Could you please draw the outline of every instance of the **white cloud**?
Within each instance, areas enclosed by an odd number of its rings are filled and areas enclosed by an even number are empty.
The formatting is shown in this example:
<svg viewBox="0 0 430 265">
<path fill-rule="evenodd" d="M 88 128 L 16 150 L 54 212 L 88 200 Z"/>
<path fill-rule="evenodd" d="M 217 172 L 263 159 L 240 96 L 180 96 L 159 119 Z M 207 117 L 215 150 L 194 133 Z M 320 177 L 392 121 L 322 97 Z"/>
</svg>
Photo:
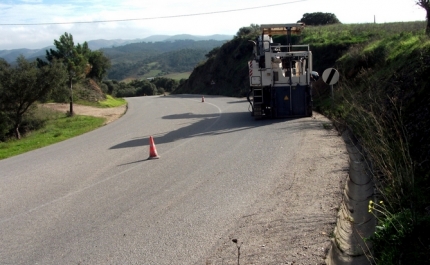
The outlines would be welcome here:
<svg viewBox="0 0 430 265">
<path fill-rule="evenodd" d="M 235 34 L 239 28 L 252 24 L 287 23 L 295 22 L 300 19 L 304 13 L 321 12 L 334 13 L 342 23 L 372 23 L 375 15 L 378 22 L 425 20 L 425 11 L 421 8 L 417 7 L 414 0 L 342 0 L 269 0 L 265 2 L 253 0 L 243 1 L 221 0 L 205 1 L 185 0 L 143 1 L 127 0 L 123 1 L 111 0 L 74 0 L 70 1 L 54 0 L 27 0 L 23 1 L 0 1 L 0 49 L 27 48 L 42 48 L 52 44 L 54 39 L 58 39 L 65 31 L 72 34 L 76 43 L 96 39 L 129 39 L 142 38 L 156 34 L 166 34 L 171 35 L 184 33 L 198 35 L 225 34 Z M 85 22 L 95 21 L 118 20 L 124 19 L 142 19 L 132 21 L 79 24 L 11 26 L 3 24 L 52 23 Z M 196 16 L 181 16 L 191 14 L 217 12 L 237 9 L 245 9 L 240 11 L 211 14 Z M 167 16 L 179 16 L 175 18 L 149 19 Z M 247 8 L 260 7 L 253 9 Z"/>
</svg>

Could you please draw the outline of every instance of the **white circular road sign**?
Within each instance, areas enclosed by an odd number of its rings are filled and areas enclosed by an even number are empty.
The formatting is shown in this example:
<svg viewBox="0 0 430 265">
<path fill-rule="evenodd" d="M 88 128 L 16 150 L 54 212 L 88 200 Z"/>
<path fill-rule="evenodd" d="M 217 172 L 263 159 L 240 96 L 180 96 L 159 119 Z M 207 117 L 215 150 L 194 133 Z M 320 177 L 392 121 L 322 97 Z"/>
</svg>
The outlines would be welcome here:
<svg viewBox="0 0 430 265">
<path fill-rule="evenodd" d="M 336 69 L 332 68 L 329 68 L 325 70 L 322 75 L 322 78 L 325 83 L 329 85 L 332 85 L 338 82 L 339 78 L 339 73 Z"/>
</svg>

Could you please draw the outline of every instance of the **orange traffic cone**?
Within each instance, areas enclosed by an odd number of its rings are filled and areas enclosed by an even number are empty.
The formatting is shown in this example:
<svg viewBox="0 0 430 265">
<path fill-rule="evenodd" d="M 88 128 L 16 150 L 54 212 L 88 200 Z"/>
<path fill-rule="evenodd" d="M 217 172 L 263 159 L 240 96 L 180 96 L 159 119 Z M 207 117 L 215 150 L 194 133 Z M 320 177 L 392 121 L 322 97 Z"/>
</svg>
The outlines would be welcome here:
<svg viewBox="0 0 430 265">
<path fill-rule="evenodd" d="M 202 96 L 202 102 L 205 102 L 204 96 Z"/>
<path fill-rule="evenodd" d="M 149 139 L 150 145 L 150 153 L 148 159 L 156 159 L 160 158 L 157 153 L 156 147 L 155 146 L 154 141 L 152 136 L 151 135 Z"/>
</svg>

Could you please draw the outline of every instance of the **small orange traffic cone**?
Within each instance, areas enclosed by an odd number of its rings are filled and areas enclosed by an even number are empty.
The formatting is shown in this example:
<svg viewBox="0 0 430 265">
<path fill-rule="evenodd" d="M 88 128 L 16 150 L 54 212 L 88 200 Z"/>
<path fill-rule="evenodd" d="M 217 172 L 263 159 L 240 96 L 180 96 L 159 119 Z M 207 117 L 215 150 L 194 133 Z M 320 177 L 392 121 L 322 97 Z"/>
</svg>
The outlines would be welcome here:
<svg viewBox="0 0 430 265">
<path fill-rule="evenodd" d="M 202 102 L 205 102 L 205 99 L 203 95 L 202 98 Z"/>
<path fill-rule="evenodd" d="M 155 146 L 154 141 L 152 136 L 151 135 L 149 139 L 150 145 L 150 153 L 148 159 L 156 159 L 160 158 L 157 153 L 156 147 Z"/>
</svg>

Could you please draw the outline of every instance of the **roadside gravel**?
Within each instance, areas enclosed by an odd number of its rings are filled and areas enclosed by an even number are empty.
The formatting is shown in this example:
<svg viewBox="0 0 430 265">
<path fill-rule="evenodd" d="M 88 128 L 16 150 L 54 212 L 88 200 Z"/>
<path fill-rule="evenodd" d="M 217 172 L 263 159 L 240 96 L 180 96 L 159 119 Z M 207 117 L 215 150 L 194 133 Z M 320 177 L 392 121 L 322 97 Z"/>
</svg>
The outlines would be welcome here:
<svg viewBox="0 0 430 265">
<path fill-rule="evenodd" d="M 80 115 L 85 115 L 98 117 L 102 117 L 106 119 L 105 124 L 107 124 L 121 117 L 126 111 L 126 105 L 121 106 L 112 108 L 100 108 L 75 104 L 73 106 L 73 113 Z M 67 103 L 48 103 L 44 104 L 40 104 L 44 107 L 48 107 L 48 108 L 63 112 L 68 112 L 70 109 L 70 105 Z"/>
<path fill-rule="evenodd" d="M 348 154 L 344 142 L 332 126 L 330 120 L 315 112 L 308 130 L 304 130 L 305 136 L 301 147 L 303 151 L 300 155 L 287 162 L 291 167 L 277 187 L 260 202 L 253 206 L 249 213 L 238 220 L 236 225 L 218 244 L 217 248 L 213 250 L 213 255 L 206 260 L 206 264 L 238 264 L 238 246 L 240 246 L 239 264 L 326 264 L 325 259 L 331 244 L 330 240 L 333 234 L 337 214 L 348 173 Z M 236 238 L 238 243 L 231 242 Z"/>
</svg>

